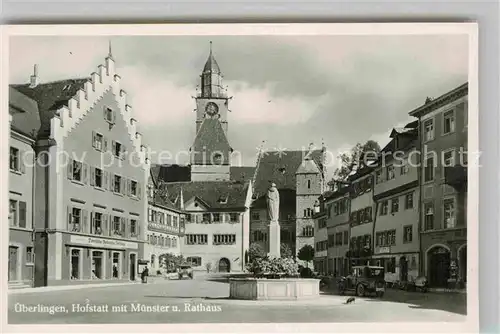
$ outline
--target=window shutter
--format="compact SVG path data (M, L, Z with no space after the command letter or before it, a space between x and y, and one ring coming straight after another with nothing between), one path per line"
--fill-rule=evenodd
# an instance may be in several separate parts
M88 211L84 209L82 209L82 217L81 232L84 233L88 233L88 227L87 229L88 223Z
M112 153L114 157L116 150L116 143L113 139L112 142Z
M126 195L126 186L128 179L127 179L123 177L121 179L120 192L121 194Z
M72 180L73 178L73 159L69 158L67 168L68 179Z
M23 150L22 152L21 149L18 153L18 157L19 171L24 174L26 172L25 167L25 163L24 159L25 155Z
M112 123L115 124L116 122L116 111L114 110L112 110Z
M126 181L127 196L131 196L131 187L132 181L128 179Z
M114 175L113 173L109 173L109 189L110 191L114 191Z
M90 214L90 229L89 231L91 234L96 232L95 227L95 223L94 219L95 220L94 216L95 216L93 211L91 211Z
M103 235L110 235L109 230L109 215L107 214L103 214L102 217L102 229Z
M109 183L108 176L108 172L106 171L102 171L103 178L102 183L102 188L108 190L109 188L108 181Z
M129 225L130 220L126 218L123 218L124 232L124 236L125 238L129 238L130 234L130 223Z
M19 227L24 228L26 228L26 202L21 202L20 200L19 205Z
M82 171L83 173L82 178L82 182L86 184L88 183L88 171L89 165L85 163L82 162Z
M95 185L95 167L91 166L90 169L90 185L93 186ZM102 183L102 180L101 181Z
M103 108L103 116L106 121L108 120L107 117L107 109L108 109L105 105Z
M137 182L136 187L136 194L138 199L141 199L141 183L139 182Z
M94 131L92 131L92 147L95 148L96 148L96 132Z
M124 217L120 217L120 228L122 236L125 236L126 230L125 222L126 224L126 222Z
M121 145L120 150L120 158L123 160L125 160L125 156L126 150L124 145Z
M106 152L108 151L108 140L107 138L103 136L103 140L102 138L103 144L103 151Z
M68 230L71 231L72 221L72 207L70 206L67 207L68 224Z

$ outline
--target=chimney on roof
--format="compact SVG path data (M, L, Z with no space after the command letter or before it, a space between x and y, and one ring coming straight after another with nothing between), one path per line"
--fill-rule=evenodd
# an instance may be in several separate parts
M31 75L30 80L30 88L34 88L38 86L39 82L38 71L38 65L36 64L34 64L34 68L33 75Z

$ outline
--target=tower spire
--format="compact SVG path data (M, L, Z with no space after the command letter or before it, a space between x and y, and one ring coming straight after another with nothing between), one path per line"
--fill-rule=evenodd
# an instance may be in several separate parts
M210 46L209 47L210 51L210 55L212 55L212 41L209 42Z
M108 45L109 43L108 48L108 56L109 58L113 58L112 53L112 47L111 40L109 40Z

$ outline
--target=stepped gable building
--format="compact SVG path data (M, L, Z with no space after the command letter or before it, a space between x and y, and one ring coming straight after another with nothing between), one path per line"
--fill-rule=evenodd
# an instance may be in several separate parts
M29 84L11 85L11 104L16 104L16 91L35 102L40 120L39 126L32 126L33 120L27 118L21 123L30 124L30 134L36 139L32 146L41 163L34 165L33 200L34 255L34 286L38 286L136 280L137 274L137 263L143 257L147 208L145 189L149 172L149 165L146 155L146 147L142 144L141 135L137 130L131 107L127 102L126 93L120 86L120 77L115 71L115 63L110 49L104 63L87 78L62 80L40 84L36 67ZM20 184L19 180L11 180L13 188ZM13 115L13 124L17 127L18 116ZM26 102L34 108L34 103Z
M8 267L8 280L9 288L24 287L29 287L33 285L34 271L34 247L32 239L34 214L33 207L34 200L35 170L34 165L35 153L34 149L38 131L40 127L40 117L37 102L9 86L9 109L10 119L9 156L9 240Z
M268 229L269 219L267 211L266 194L271 183L275 183L280 195L280 217L279 222L281 229L281 242L289 245L295 255L303 245L308 244L314 247L314 226L313 215L314 205L318 198L322 194L324 185L324 158L325 148L318 150L274 151L262 151L259 155L254 178L253 199L251 210L251 242L257 242L268 251L269 247L269 234Z

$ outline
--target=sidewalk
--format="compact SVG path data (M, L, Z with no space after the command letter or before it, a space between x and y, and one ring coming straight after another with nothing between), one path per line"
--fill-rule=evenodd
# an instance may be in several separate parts
M125 282L115 283L90 284L69 285L53 286L31 288L13 289L8 289L8 294L23 294L36 293L56 291L77 290L91 288L107 287L120 286L132 285L137 284L141 284L140 280L136 281Z

